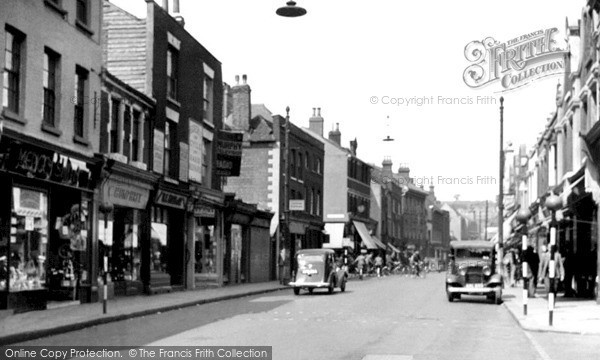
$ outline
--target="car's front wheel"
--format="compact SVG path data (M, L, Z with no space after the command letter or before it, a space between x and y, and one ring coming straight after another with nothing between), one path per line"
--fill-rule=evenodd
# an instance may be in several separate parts
M341 292L345 292L346 282L346 280L342 280L341 285L340 283L340 288Z
M449 292L447 294L447 298L449 302L453 302L454 298L453 294Z
M300 291L300 288L299 287L295 287L294 286L293 291L295 295L299 295Z

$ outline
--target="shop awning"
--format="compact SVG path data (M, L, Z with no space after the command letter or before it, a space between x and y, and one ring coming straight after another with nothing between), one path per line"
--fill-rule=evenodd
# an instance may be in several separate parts
M386 249L386 245L380 240L375 236L371 236L374 241L380 248L385 250Z
M390 243L387 243L387 246L394 252L399 254L400 253L401 253L399 249L394 246Z
M378 249L378 246L369 233L369 232L364 223L356 221L353 221L353 223L365 245L367 249Z

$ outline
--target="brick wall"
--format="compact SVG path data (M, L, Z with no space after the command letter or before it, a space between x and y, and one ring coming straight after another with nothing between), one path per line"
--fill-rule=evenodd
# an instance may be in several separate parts
M269 153L270 147L257 145L243 148L240 177L228 177L227 184L224 188L224 192L235 192L236 198L248 203L257 205L259 209L269 210L269 184L269 167L273 166L269 162Z
M75 1L62 1L64 14L41 1L1 0L0 7L0 69L4 69L5 59L4 49L7 24L25 35L25 40L21 55L21 78L19 116L18 121L5 120L5 126L14 130L86 155L91 156L98 150L99 134L100 94L100 75L102 63L102 50L100 40L100 21L102 14L102 0L89 0L90 12L89 31L75 25ZM43 102L43 58L46 46L60 55L56 92L57 102L57 111L55 116L56 132L42 131L41 109ZM87 86L84 97L84 137L89 141L87 145L74 141L74 90L76 66L80 66L89 72ZM4 86L0 76L0 89Z

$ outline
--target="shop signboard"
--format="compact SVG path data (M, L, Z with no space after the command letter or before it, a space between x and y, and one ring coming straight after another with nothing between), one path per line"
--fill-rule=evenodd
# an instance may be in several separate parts
M145 189L113 180L109 179L105 186L105 194L107 202L120 206L138 209L145 209L149 198L149 191Z
M217 143L216 166L216 174L220 176L239 176L240 172L242 153L243 133L219 130Z
M206 218L214 218L215 216L215 209L201 204L196 204L195 208L194 209L194 215L195 217Z
M159 190L155 199L155 203L162 205L171 207L184 210L186 207L186 197L181 195L176 194L162 190Z
M7 138L4 138L0 143L0 170L17 174L32 178L36 178L57 183L85 189L93 188L93 183L91 177L91 172L86 162L81 160L76 159L54 151Z

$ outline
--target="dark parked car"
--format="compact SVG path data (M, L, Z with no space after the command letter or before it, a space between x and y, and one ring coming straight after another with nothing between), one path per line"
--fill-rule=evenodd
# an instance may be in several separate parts
M502 288L503 282L502 275L496 273L495 254L495 248L493 243L486 241L452 241L450 244L450 251L449 255L450 261L446 278L446 290L448 301L452 302L455 299L460 299L462 294L475 295L486 295L488 299L499 305L502 300Z
M296 296L300 293L300 289L307 289L311 294L315 288L324 288L328 289L329 293L333 293L335 287L339 287L342 292L345 291L346 282L347 280L345 271L337 267L335 261L335 252L330 249L307 249L296 252L296 272L293 281L288 284L293 287Z

